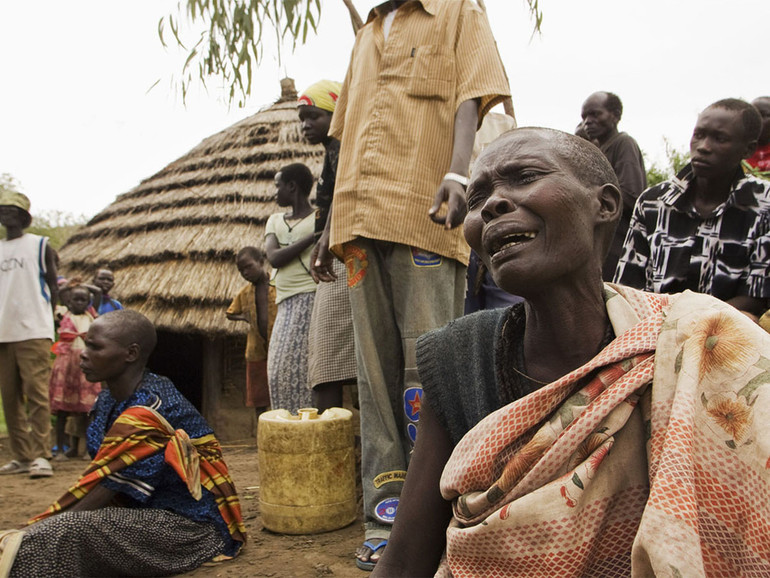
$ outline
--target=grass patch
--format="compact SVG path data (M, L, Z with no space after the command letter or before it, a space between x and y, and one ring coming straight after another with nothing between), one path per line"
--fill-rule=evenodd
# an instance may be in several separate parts
M7 430L3 411L2 403L0 403L0 435L5 435L7 434Z

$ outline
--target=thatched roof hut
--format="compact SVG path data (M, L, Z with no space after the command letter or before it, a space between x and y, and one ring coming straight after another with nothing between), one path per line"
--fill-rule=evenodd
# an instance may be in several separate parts
M198 387L180 389L206 411L207 397L214 395L206 413L211 420L212 404L219 407L219 397L208 390L220 390L229 357L243 355L242 343L227 339L245 334L245 325L226 320L225 309L244 284L234 264L236 252L245 245L263 246L264 226L269 215L280 210L274 201L274 174L284 165L295 161L307 164L316 176L320 174L324 152L323 147L308 145L302 138L296 108L297 94L292 80L284 78L281 98L273 105L202 141L199 145L111 203L68 241L60 252L62 273L90 279L98 268L108 266L116 273L114 295L127 307L140 311L154 322L162 337L155 360L170 373L203 358L203 381ZM194 379L194 371L187 371L182 380ZM191 359L173 362L186 353Z
M263 246L264 225L269 215L279 210L274 201L274 175L281 166L293 162L304 162L318 176L323 160L323 147L308 145L302 138L296 110L296 92L292 83L283 87L282 97L273 105L204 140L189 152L118 198L69 240L59 253L65 274L78 274L88 279L100 266L109 266L116 274L115 296L125 305L140 311L151 319L159 329L212 336L241 333L222 313L243 283L234 265L235 254L243 245Z

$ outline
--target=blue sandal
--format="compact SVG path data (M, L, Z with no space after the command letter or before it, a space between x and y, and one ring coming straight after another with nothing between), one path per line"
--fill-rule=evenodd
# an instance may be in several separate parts
M363 542L363 547L368 548L371 552L369 555L370 561L363 561L356 554L356 564L359 569L372 572L376 565L377 561L371 561L371 556L387 545L388 541L387 539L381 539L381 542L375 546L373 543L368 540Z

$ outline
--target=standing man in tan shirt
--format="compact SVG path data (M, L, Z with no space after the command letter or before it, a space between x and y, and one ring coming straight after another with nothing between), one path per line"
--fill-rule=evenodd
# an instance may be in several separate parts
M329 134L342 142L330 224L319 242L318 259L312 264L320 279L333 279L329 249L345 261L354 324L361 419L365 541L356 556L359 568L371 570L381 555L395 517L410 451L414 442L422 392L416 367L415 342L420 335L463 314L464 276L469 250L459 226L466 212L464 195L475 130L488 110L509 95L508 81L485 14L470 0L392 0L374 8L357 37Z

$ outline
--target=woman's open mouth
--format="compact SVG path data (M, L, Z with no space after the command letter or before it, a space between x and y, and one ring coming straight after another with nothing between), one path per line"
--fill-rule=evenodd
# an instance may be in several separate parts
M511 248L533 240L537 235L537 231L526 231L524 232L511 234L492 241L489 246L490 257Z

